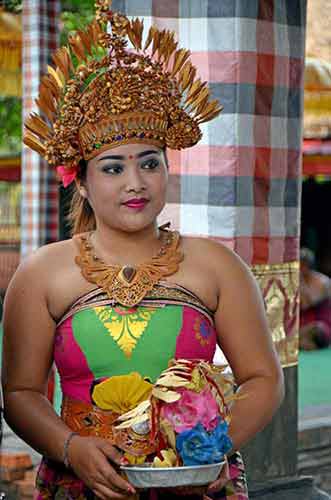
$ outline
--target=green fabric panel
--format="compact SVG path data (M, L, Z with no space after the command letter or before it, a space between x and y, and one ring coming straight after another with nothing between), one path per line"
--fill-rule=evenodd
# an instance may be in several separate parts
M136 318L148 314L149 308L143 307L128 310L122 306L121 310L130 311L129 315L119 316L116 312L117 308L106 307L86 309L75 314L72 321L73 335L83 352L90 368L96 378L125 374L136 371L145 377L149 377L153 382L168 365L168 361L175 355L177 337L181 330L182 324L183 310L182 306L171 305L153 310L146 327L133 349L130 357L127 356L112 337L104 323L108 323L114 326L114 320L124 318L124 322L130 322L130 326L134 325ZM142 324L138 322L138 329Z

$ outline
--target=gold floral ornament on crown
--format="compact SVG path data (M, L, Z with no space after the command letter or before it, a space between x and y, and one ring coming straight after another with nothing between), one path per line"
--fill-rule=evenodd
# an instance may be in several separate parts
M96 4L96 16L92 23L69 38L69 43L55 52L53 58L56 68L48 66L48 73L42 78L36 102L43 117L33 112L25 123L24 143L44 157L50 165L58 167L58 172L66 184L70 183L77 173L80 160L89 160L104 150L131 142L145 143L178 150L195 145L201 138L200 124L216 117L222 108L217 100L212 100L206 83L195 76L197 72L190 60L190 51L179 47L173 32L151 26L143 45L144 21L137 19L129 20L126 16L110 11L111 1L99 0Z

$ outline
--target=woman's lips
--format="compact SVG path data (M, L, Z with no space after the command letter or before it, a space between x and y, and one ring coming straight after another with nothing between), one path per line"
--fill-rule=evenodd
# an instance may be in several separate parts
M124 203L125 206L131 209L140 210L144 208L148 202L148 200L146 199L131 199Z

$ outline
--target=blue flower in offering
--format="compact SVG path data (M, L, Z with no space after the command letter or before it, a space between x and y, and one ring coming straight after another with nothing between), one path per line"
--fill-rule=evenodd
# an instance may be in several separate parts
M210 433L210 438L214 441L215 445L220 453L224 455L229 451L230 451L233 446L232 440L228 435L228 424L220 419L219 418L219 422L214 431Z
M201 423L189 430L184 431L177 436L176 441L176 447L182 459L185 466L200 465L216 463L221 462L224 456L224 454L232 448L232 442L227 434L228 426L226 422L219 420L219 422L215 429L211 432L207 432Z

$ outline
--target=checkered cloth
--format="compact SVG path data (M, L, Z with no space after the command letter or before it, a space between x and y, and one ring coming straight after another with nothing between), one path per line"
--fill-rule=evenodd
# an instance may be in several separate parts
M170 153L171 176L168 207L161 221L172 220L183 234L208 236L225 243L239 253L248 264L281 263L296 259L298 250L301 145L302 89L306 0L203 0L113 0L113 9L121 11L130 16L144 16L147 28L152 22L163 28L170 28L177 32L180 45L191 49L194 63L198 66L203 79L209 81L213 96L219 99L224 107L223 113L216 119L205 125L203 139L197 146L189 150Z
M22 156L22 209L21 232L21 255L26 255L40 246L58 239L58 183L55 178L54 173L40 157L29 149L24 146ZM58 46L58 24L59 0L24 0L23 5L23 88L24 120L31 111L37 111L34 101L38 93L40 77L46 70L46 66L50 61L50 56Z

